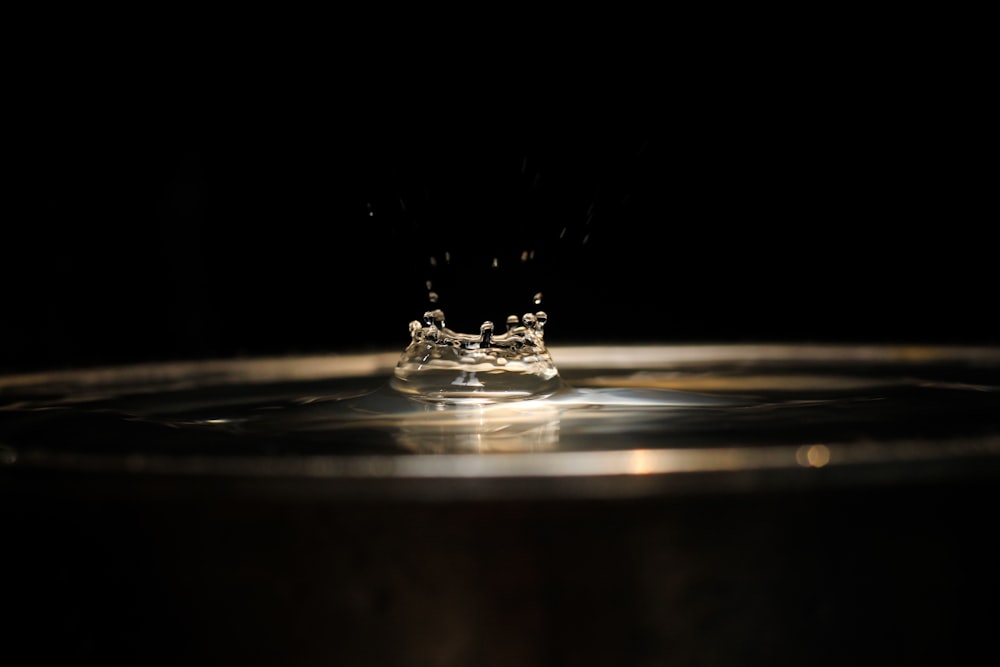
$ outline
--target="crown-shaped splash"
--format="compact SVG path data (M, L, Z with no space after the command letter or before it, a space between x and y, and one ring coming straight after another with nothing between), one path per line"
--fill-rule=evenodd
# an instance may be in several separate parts
M544 343L544 328L548 318L545 312L527 313L520 318L513 314L507 318L505 332L496 332L492 321L486 321L481 325L479 334L465 334L453 331L446 326L444 313L439 309L424 312L424 321L413 320L409 325L411 340L396 366L390 384L395 390L418 399L444 403L487 403L549 396L561 386L559 374Z

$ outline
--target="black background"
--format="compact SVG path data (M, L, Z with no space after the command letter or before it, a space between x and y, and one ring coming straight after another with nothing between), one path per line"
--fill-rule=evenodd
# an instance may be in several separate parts
M541 290L551 346L574 343L799 341L992 343L1000 339L995 321L991 184L977 157L983 149L976 89L917 62L846 67L835 59L797 64L786 56L780 68L726 61L710 75L612 68L599 76L536 68L531 81L480 71L475 89L456 72L433 88L422 69L356 88L329 74L324 82L252 72L221 91L158 70L114 74L97 83L88 69L65 73L39 96L23 96L1 247L5 304L0 335L0 370L159 360L404 348L408 323L425 312L430 279L451 327L465 331L537 308L530 299Z
M714 10L697 26L680 18L599 11L590 25L490 7L489 31L465 12L403 26L410 40L396 40L389 18L279 16L268 6L261 26L247 26L248 7L213 22L203 9L112 14L48 12L28 39L13 44L5 73L5 212L0 227L0 372L93 364L404 348L408 326L427 306L425 280L433 279L450 324L462 329L529 310L534 291L543 291L549 343L798 341L1000 343L995 314L995 207L990 89L970 17L948 27L943 11L911 24L917 11L766 15L756 5L741 15ZM984 652L997 580L987 527L996 513L994 466L932 484L887 483L806 493L685 494L643 502L362 503L347 490L269 495L261 481L49 474L7 465L0 508L11 546L0 555L9 579L6 654L114 664L329 662L521 664L683 662L844 664L847 654L945 664ZM194 48L198 28L216 49L210 58ZM454 264L431 272L428 259L448 251ZM10 21L12 36L29 34L24 22Z

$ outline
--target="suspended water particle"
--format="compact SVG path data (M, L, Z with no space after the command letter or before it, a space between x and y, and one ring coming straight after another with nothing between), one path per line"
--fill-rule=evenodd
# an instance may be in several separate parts
M589 233L584 235L581 241L581 244L586 244L589 240L590 235Z
M525 250L521 252L521 261L522 263L527 262L530 256L529 251Z
M497 257L494 257L492 261L492 268L496 269L498 266L499 262Z
M425 282L425 286L428 291L432 290L432 281L428 280Z
M559 233L559 237L560 239L564 238L567 232L567 228L563 227Z
M543 295L540 291L534 295L533 300L535 305L540 305L542 301Z
M444 255L445 263L450 263L451 259L450 252L445 251Z
M437 265L437 260L435 256L430 256L429 261L429 262L432 267L436 267Z
M436 292L432 291L429 291L428 296L429 302L432 303L436 303L438 302L439 296Z

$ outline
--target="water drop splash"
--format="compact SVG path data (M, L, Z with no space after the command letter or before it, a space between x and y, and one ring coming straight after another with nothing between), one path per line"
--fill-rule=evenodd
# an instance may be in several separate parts
M505 332L497 332L492 321L484 321L478 334L459 333L447 327L443 311L438 308L424 312L424 321L413 320L409 325L411 340L396 366L389 385L396 391L417 399L440 403L488 403L550 396L562 387L560 376L544 343L544 328L548 318L544 311L508 316Z

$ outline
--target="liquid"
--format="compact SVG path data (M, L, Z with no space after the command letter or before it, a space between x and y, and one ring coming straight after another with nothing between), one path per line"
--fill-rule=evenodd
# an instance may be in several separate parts
M544 343L544 328L548 315L543 311L528 313L519 319L515 316L508 317L506 331L497 333L491 320L482 324L478 335L458 333L447 327L443 311L435 309L424 313L424 323L414 321L410 323L411 342L404 351L394 371L390 386L398 392L417 399L454 404L467 403L482 403L547 397L558 391L561 385L558 371Z
M981 470L1000 461L1000 351L991 349L748 347L563 348L559 352L562 368L555 376L551 359L516 358L516 350L497 345L496 360L452 363L450 371L423 376L430 364L413 372L411 351L396 353L128 367L0 379L0 465L7 469L51 469L384 479L406 477L464 480L471 477L632 476L652 473L830 469L854 473L874 464L883 474L900 475L900 466L930 465L937 475L958 463ZM482 364L504 371L473 371L483 384L443 386ZM422 393L399 391L401 381L430 388ZM455 348L477 360L483 349L471 346ZM410 345L428 345L423 326Z

